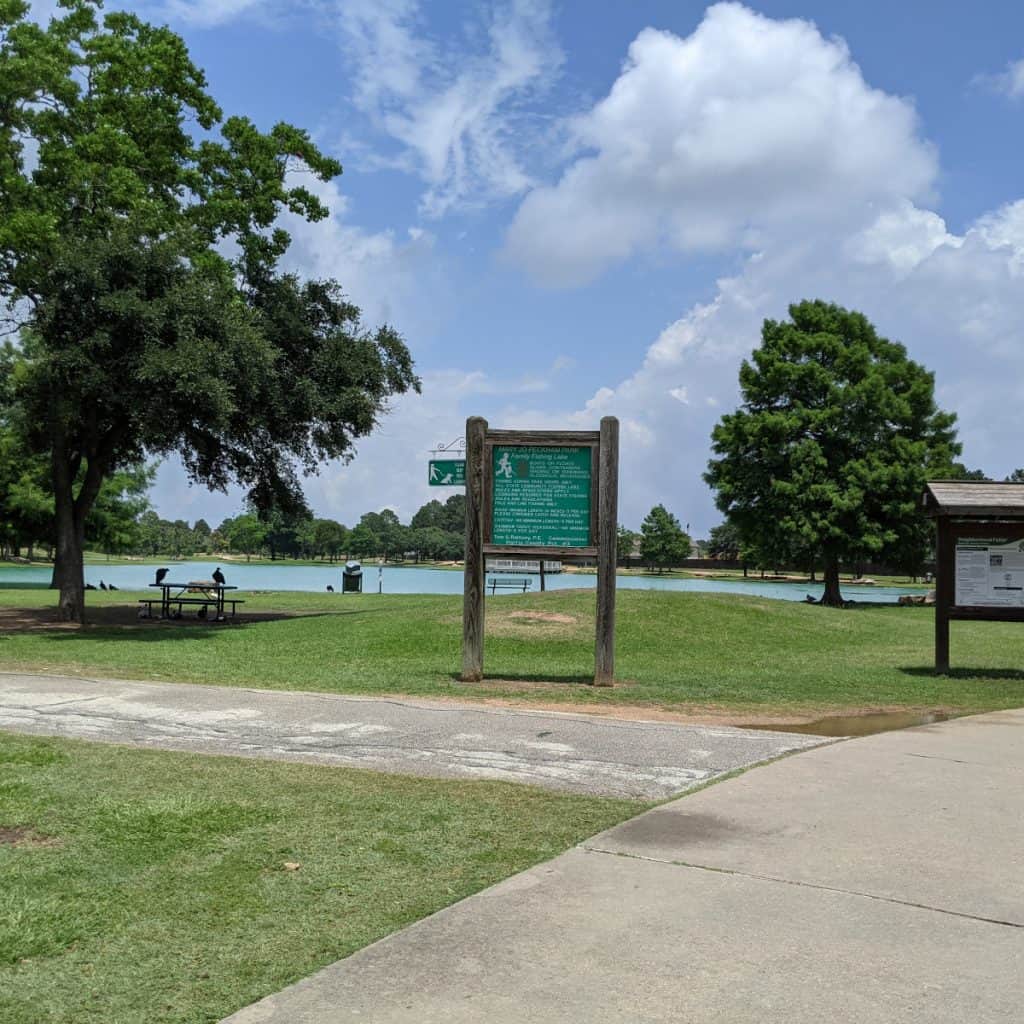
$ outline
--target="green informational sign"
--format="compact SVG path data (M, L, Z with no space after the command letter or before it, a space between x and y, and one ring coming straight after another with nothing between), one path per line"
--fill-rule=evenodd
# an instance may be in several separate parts
M590 447L494 446L492 450L493 510L491 544L520 546L591 547L591 467L592 451Z
M429 460L428 483L433 486L464 486L466 481L466 460Z

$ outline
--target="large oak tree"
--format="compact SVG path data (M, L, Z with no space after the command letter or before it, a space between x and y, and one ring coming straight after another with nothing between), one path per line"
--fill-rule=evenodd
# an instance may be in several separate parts
M787 321L764 321L761 345L740 369L741 409L724 416L711 435L714 457L704 478L717 492L717 506L756 549L802 560L821 559L825 576L824 604L840 605L839 563L878 559L910 564L923 558L930 535L919 507L925 479L948 474L960 449L955 437L955 417L936 408L933 375L908 357L904 346L881 337L864 315L818 300L791 305Z
M350 457L354 439L371 432L389 397L419 386L401 336L387 326L370 333L334 282L305 282L278 270L290 238L277 224L283 210L317 221L328 212L302 181L330 179L342 170L298 128L280 123L265 133L245 117L223 117L179 36L122 11L100 16L98 0L61 0L59 14L44 28L29 20L22 0L0 0L0 300L23 329L9 400L18 404L28 443L50 459L56 508L56 568L61 616L81 621L84 613L82 551L85 523L106 477L151 455L177 453L192 479L218 489L240 482L257 508L300 509L300 476L328 458Z

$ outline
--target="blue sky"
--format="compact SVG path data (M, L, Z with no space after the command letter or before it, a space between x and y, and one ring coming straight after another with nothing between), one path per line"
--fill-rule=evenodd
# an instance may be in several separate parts
M423 396L402 399L349 466L329 465L307 485L314 511L352 524L363 511L390 506L406 520L424 500L447 493L425 486L430 447L460 437L467 414L485 415L495 427L593 427L607 413L622 420L621 520L635 528L651 505L661 500L701 537L720 519L701 480L712 424L735 406L738 365L757 343L762 318L784 316L787 303L814 296L857 307L935 373L940 404L959 413L965 461L1000 477L1024 462L1024 202L1020 174L1024 112L1024 5L1008 2L763 2L759 4L513 0L483 3L401 0L170 0L130 6L182 33L226 113L245 113L264 127L282 118L307 128L346 168L342 177L321 190L333 217L315 227L289 222L295 240L290 264L305 274L337 277L371 324L387 318L405 335L424 380ZM240 498L188 487L179 469L166 464L153 496L162 516L218 520L238 510Z

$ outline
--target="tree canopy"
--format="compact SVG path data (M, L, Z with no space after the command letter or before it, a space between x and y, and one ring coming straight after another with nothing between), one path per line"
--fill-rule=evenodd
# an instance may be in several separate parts
M419 386L408 350L398 332L386 325L370 331L333 281L304 281L277 268L291 240L277 220L283 210L317 221L329 212L303 182L340 174L340 163L320 152L305 131L282 122L264 133L245 117L223 117L179 36L120 10L99 17L97 0L62 0L60 13L44 28L27 18L27 3L0 2L0 300L22 330L9 386L0 399L17 405L27 447L49 459L56 514L57 565L62 616L81 620L84 607L81 557L86 521L106 478L151 456L175 452L194 481L217 489L240 482L257 508L303 509L300 478L327 459L351 457L354 440L372 431L391 397Z
M908 357L905 348L880 336L864 315L821 301L806 301L790 306L788 321L764 321L761 345L740 368L741 408L723 417L712 433L713 458L704 479L717 491L717 504L745 541L769 557L812 564L819 558L825 570L825 604L840 604L839 562L878 558L909 569L926 556L931 533L920 511L920 498L926 478L947 475L960 451L954 430L955 416L936 408L933 375Z
M692 544L675 515L660 504L651 509L641 525L641 559L646 564L661 569L681 564L689 556Z

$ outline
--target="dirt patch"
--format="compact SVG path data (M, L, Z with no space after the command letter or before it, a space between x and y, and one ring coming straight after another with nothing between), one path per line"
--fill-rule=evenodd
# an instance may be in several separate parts
M559 613L555 613L535 611L514 611L509 614L507 618L514 619L567 624L574 624L579 620L575 616Z
M51 846L56 845L57 841L50 837L42 836L28 829L20 828L13 828L0 826L0 845L23 846L29 845L34 846Z
M556 697L560 695L564 696L567 687L575 689L592 687L592 676L576 676L528 679L489 678L476 683L458 684L470 699L477 693L518 691L524 694L537 693L546 693ZM576 713L600 714L604 711L593 706L555 700L539 702L508 697L501 697L472 702L515 709L520 708L535 710L572 711ZM636 684L618 681L615 688L622 691ZM443 702L447 698L435 698Z

